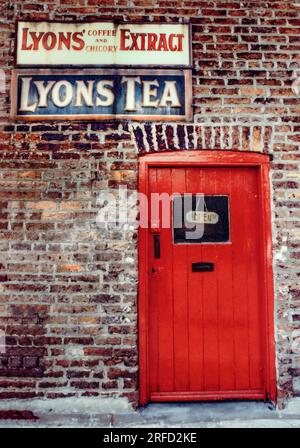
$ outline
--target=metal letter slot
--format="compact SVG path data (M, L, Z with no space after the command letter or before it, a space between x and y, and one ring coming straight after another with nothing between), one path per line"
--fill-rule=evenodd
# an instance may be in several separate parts
M160 257L160 235L158 234L154 234L154 255L155 259L159 259Z
M214 271L214 263L208 262L195 262L197 263L192 263L192 271L195 272L205 272Z

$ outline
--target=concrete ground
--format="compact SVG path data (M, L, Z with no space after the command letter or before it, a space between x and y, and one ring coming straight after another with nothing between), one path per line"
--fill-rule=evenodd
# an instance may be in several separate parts
M76 403L77 407L67 399L61 400L61 406L54 407L54 400L31 400L27 407L31 409L31 415L37 416L39 420L14 420L10 419L0 420L0 428L35 427L41 427L108 428L219 428L300 428L300 398L290 400L285 410L276 410L269 404L257 402L227 402L205 403L170 403L150 404L135 411L128 409L123 401L110 406L109 401L100 408L98 400L82 400L82 404ZM0 403L0 413L7 413L9 409L26 409L24 401L18 403L18 407L9 400L5 400Z

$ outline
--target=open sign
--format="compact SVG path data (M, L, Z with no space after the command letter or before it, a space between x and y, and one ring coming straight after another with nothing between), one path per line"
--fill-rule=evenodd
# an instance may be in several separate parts
M192 210L186 213L186 221L193 224L217 224L219 220L219 216L218 214L214 212L204 211L192 211Z

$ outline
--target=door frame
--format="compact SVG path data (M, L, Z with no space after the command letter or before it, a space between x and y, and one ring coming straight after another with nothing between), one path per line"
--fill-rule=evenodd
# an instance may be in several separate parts
M264 369L265 399L276 403L276 377L275 354L274 319L274 297L271 218L269 171L270 167L270 157L266 154L238 151L203 150L199 151L188 151L155 153L139 156L139 191L148 197L148 172L150 167L185 167L189 166L196 167L256 167L258 171L259 213L261 226L260 233L262 240L262 263L264 268L262 273L263 289L263 312L265 338L263 342L264 354ZM149 325L148 280L149 266L148 229L139 227L138 242L138 258L139 274L138 297L138 325L139 347L139 399L140 405L145 405L150 401L149 378L149 354L148 331ZM223 395L208 398L212 399L226 399ZM188 401L188 395L181 398ZM202 400L208 400L206 395Z

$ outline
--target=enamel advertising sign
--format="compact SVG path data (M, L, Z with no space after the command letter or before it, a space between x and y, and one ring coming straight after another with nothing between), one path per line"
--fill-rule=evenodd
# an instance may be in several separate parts
M98 120L113 119L187 121L191 119L191 70L156 70L126 69L66 70L22 70L13 71L12 117L21 120Z
M17 26L16 57L16 65L20 67L78 66L95 67L122 66L191 67L190 25L186 24L152 24L146 23L140 24L124 23L120 24L109 22L71 23L18 21Z

